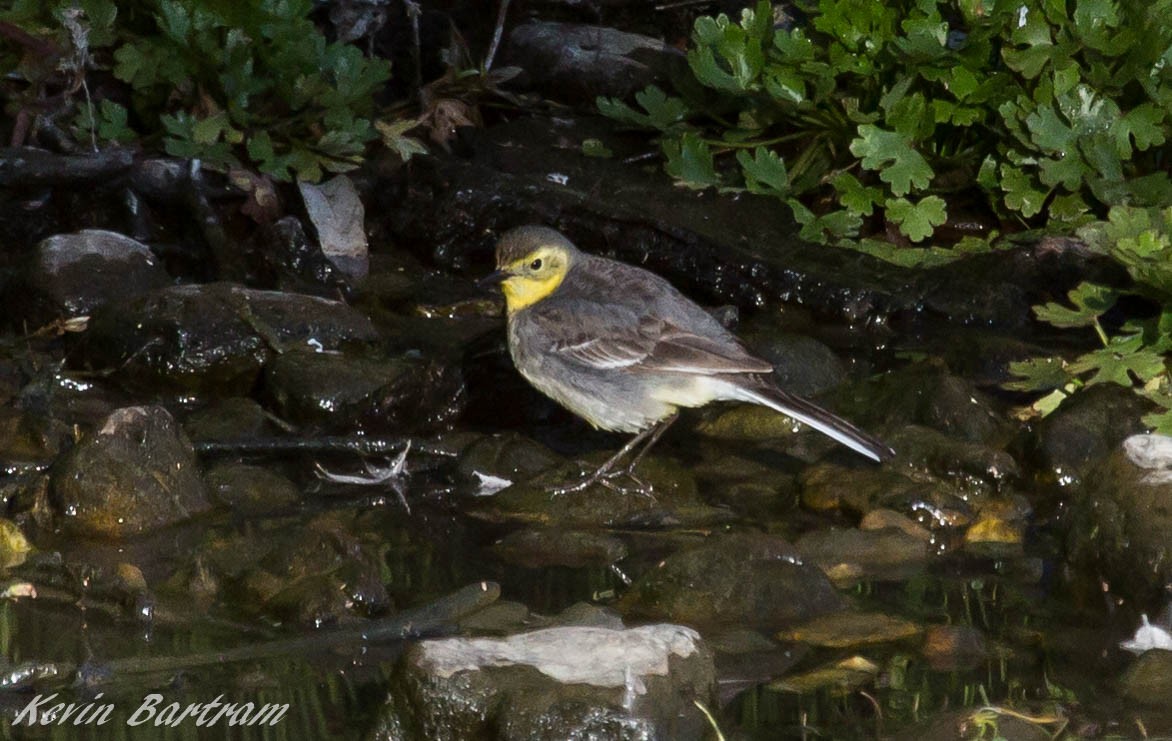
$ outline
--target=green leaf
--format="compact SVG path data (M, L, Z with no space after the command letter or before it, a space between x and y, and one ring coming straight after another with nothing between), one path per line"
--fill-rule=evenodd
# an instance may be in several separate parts
M1119 294L1113 289L1093 283L1085 282L1068 292L1068 297L1074 308L1069 308L1053 302L1033 308L1038 319L1060 328L1067 328L1095 326L1098 318L1115 304Z
M1067 371L1065 362L1059 357L1041 357L1009 362L1008 370L1017 380L1009 381L1002 384L1005 389L1030 392L1037 391L1045 391L1064 388L1071 381L1071 374Z
M1030 177L1019 168L1003 163L1000 168L1001 174L1001 187L1005 194L1005 203L1011 209L1019 212L1027 218L1038 214L1041 210L1047 194L1036 187Z
M841 172L830 181L837 193L840 204L852 212L867 216L872 215L874 205L881 203L883 198L883 190L873 186L865 186L853 175L847 172Z
M1165 361L1163 355L1144 348L1141 335L1112 337L1108 346L1083 355L1070 364L1069 371L1076 376L1091 372L1091 377L1085 381L1088 386L1103 383L1112 383L1128 387L1133 386L1137 381L1142 384L1165 371Z
M712 154L708 144L697 135L689 132L684 134L679 141L665 140L661 145L666 158L665 171L688 188L699 189L719 185L720 181L714 169Z
M658 86L652 85L635 95L636 101L647 113L639 113L618 99L599 97L596 102L603 115L638 126L666 131L677 128L687 117L689 110L682 98L667 95Z
M735 155L743 170L747 189L754 193L783 196L788 194L790 187L788 173L783 160L777 153L760 146L754 150L752 156L747 150L739 150Z
M858 127L859 136L850 143L850 151L861 159L863 167L878 171L881 180L890 184L894 194L900 196L908 194L914 188L923 189L928 186L934 173L924 158L898 133L886 131L869 123Z
M935 195L922 198L918 203L913 203L904 198L888 199L885 205L885 213L887 218L894 223L898 224L902 233L913 241L918 242L930 236L934 231L935 227L944 224L947 220L946 206L944 200Z

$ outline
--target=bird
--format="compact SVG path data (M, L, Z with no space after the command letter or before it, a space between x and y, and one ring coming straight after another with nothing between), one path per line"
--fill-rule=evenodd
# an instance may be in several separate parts
M508 350L518 371L531 385L598 429L635 435L622 449L578 482L553 488L555 494L582 490L598 482L614 489L621 474L644 486L634 475L635 466L677 418L681 408L701 407L715 401L740 401L764 406L805 424L878 463L893 458L894 450L872 435L806 399L783 390L772 377L773 365L751 353L732 332L662 277L643 268L582 251L560 232L547 226L526 225L502 233L495 247L495 271L478 281L481 286L499 286L505 298ZM623 469L618 464L641 444L645 444Z

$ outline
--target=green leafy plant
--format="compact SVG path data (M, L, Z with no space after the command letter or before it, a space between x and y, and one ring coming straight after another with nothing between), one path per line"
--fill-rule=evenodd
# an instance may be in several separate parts
M132 85L136 111L145 121L157 117L165 132L165 148L176 157L199 157L212 167L237 167L244 153L261 171L281 179L319 180L323 171L342 172L358 166L366 143L378 137L371 120L374 93L389 78L389 67L384 61L367 59L355 46L328 42L308 18L313 0L264 0L232 6L189 0L157 0L153 16L156 29L120 46L114 53L114 75Z
M1030 227L1049 223L1070 228L1101 218L1111 205L1172 205L1172 181L1167 173L1168 139L1172 129L1172 0L1084 0L1070 5L1043 0L991 3L980 0L816 0L798 5L809 19L792 29L775 28L770 3L762 2L735 21L724 15L696 19L688 60L707 96L673 96L653 87L636 96L637 108L607 97L598 101L601 112L630 125L658 130L668 173L688 187L740 188L785 199L803 227L803 237L822 241L856 236L870 223L877 232L885 221L911 242L927 241L946 220L951 203L961 197L982 199L1000 219Z
M379 138L373 120L376 93L390 75L387 61L366 58L354 45L329 42L309 18L314 0L259 0L243 3L202 0L139 0L116 5L108 0L57 0L48 4L19 0L2 18L24 29L31 39L51 39L57 49L71 50L79 88L92 69L110 68L117 79L129 84L130 109L110 99L77 102L73 126L78 138L126 143L137 137L160 140L166 151L175 156L201 159L208 168L226 170L247 163L274 178L316 180L325 172L342 172L358 166L368 142ZM27 53L6 59L18 68L32 66ZM24 74L40 93L46 75Z
M1011 364L1010 371L1019 378L1005 385L1013 390L1049 392L1033 406L1043 414L1048 414L1079 389L1102 383L1112 383L1134 389L1157 404L1158 410L1144 417L1144 422L1162 434L1172 434L1172 381L1166 356L1172 348L1172 208L1158 209L1113 207L1108 220L1087 225L1078 234L1093 249L1116 259L1128 269L1135 286L1126 291L1085 282L1068 292L1069 306L1051 302L1033 308L1039 319L1056 327L1089 330L1096 335L1101 346L1070 361L1060 357L1035 358ZM1125 322L1117 331L1109 332L1101 320L1127 291L1147 298L1160 307L1157 316Z

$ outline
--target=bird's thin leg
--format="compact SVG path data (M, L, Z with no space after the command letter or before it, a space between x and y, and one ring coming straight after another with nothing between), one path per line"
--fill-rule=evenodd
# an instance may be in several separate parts
M610 479L618 475L625 475L633 479L644 489L648 488L633 475L634 468L647 452L659 439L666 430L678 417L677 413L640 432L593 472L575 483L551 488L550 491L554 496L583 490L596 483L600 482L607 484ZM629 465L620 471L613 471L616 464L647 439L647 444L636 454Z
M650 428L653 432L646 444L632 459L624 471L624 473L634 479L634 470L645 455L658 441L670 426L678 419L679 413L676 412L660 421L656 426Z

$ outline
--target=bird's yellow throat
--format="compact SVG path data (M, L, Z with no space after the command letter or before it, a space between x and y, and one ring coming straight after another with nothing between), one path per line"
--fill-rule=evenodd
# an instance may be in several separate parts
M531 276L513 276L503 281L501 287L505 297L507 312L511 314L534 304L546 298L559 287L565 276L566 271L561 270L539 279Z

